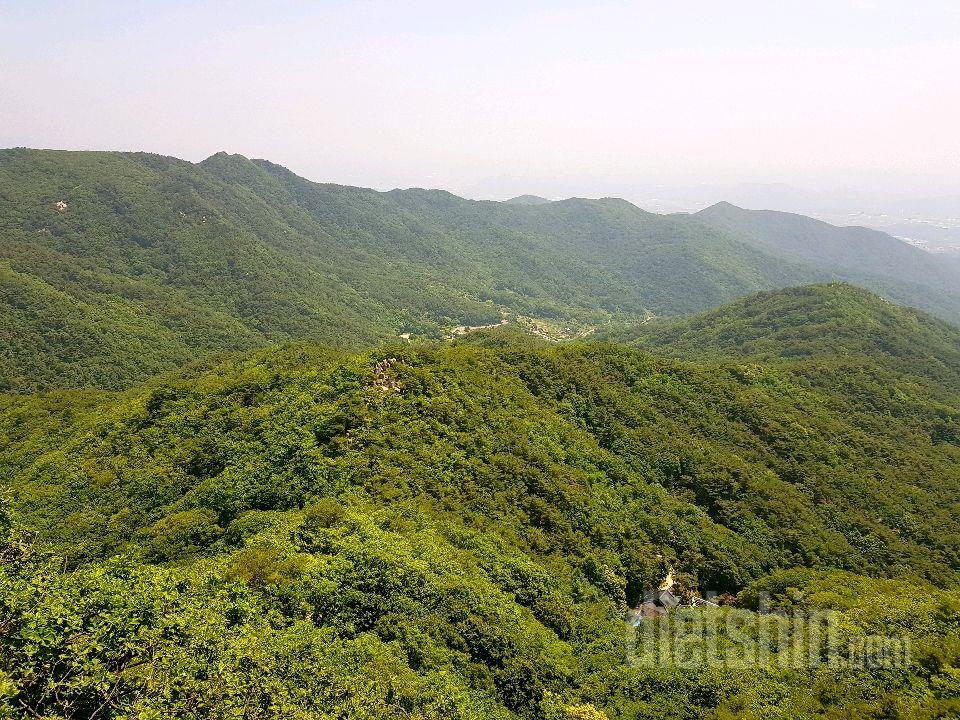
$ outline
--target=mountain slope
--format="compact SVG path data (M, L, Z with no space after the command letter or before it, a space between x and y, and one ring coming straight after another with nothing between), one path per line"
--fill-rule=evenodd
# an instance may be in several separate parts
M705 359L714 358L750 358L765 360L837 359L852 362L867 361L901 374L924 378L960 391L960 330L921 312L895 305L859 288L838 282L828 285L815 285L761 293L689 318L646 323L616 337L677 357Z
M705 538L728 538L709 551L690 535L674 548L677 566L720 588L735 587L760 568L815 564L876 573L924 574L940 582L960 570L950 545L930 544L927 521L960 538L959 518L944 514L960 497L956 433L945 432L958 418L955 389L916 383L862 357L852 370L836 363L808 362L792 365L685 365L607 343L544 347L509 338L498 348L460 344L444 348L395 348L355 357L312 348L283 347L189 372L117 400L112 410L96 404L65 424L31 430L32 397L4 401L4 461L35 524L79 557L116 551L166 515L202 506L216 513L221 526L246 509L287 509L301 505L311 493L339 493L354 485L381 499L423 494L470 509L472 523L497 515L500 527L518 537L537 532L581 533L595 521L574 507L596 491L657 496L658 516L675 512L654 487L680 488L677 502L703 502L712 520L735 532L749 528L755 556L722 528L697 530ZM732 541L738 554L700 566L685 553L701 558ZM865 502L886 505L891 484L901 487L892 506L868 519L859 508ZM119 535L104 531L116 514L132 512ZM833 437L847 437L843 460L833 456ZM708 501L729 482L741 495ZM900 512L929 519L910 530ZM568 509L556 517L549 507L557 502ZM830 500L826 509L812 502L815 496ZM833 372L845 387L823 378ZM394 359L375 368L379 355ZM530 492L548 504L531 504ZM625 495L614 506L632 506Z
M436 338L454 326L496 323L504 312L560 327L594 325L614 316L627 318L695 311L767 286L784 284L802 274L723 235L679 220L648 214L624 202L572 200L533 206L468 201L440 191L408 190L388 193L308 182L273 164L220 153L198 164L142 153L81 153L23 150L0 151L0 267L4 315L13 319L0 330L1 388L18 390L90 384L117 387L210 351L245 349L287 339L307 339L350 347L378 342L404 332Z
M955 322L960 292L960 262L947 256L931 254L882 232L862 227L839 227L805 216L783 212L746 210L722 201L691 216L714 228L724 230L762 251L810 266L829 274L825 279L845 280L872 290L903 304L918 307Z
M10 321L0 328L0 390L28 391L40 388L97 385L114 389L211 352L243 350L293 338L359 349L404 334L438 339L455 327L495 324L505 317L518 324L538 327L557 338L573 336L605 323L696 312L759 290L825 279L829 271L756 247L756 240L706 226L700 217L651 215L620 199L568 200L537 204L468 201L442 191L413 189L385 192L310 182L272 163L219 153L198 164L142 153L83 153L16 149L0 151L0 306ZM901 298L925 300L946 317L960 317L960 305L935 288L917 285Z
M111 702L128 714L155 707L190 715L198 702L263 717L581 718L738 717L881 717L893 707L909 716L949 712L960 612L960 437L943 429L958 426L960 393L912 381L862 357L856 369L810 357L794 365L681 363L605 342L544 346L507 329L441 346L396 346L357 355L305 346L282 347L195 366L121 394L73 392L2 398L0 405L0 463L20 520L55 557L31 561L22 539L0 540L0 674L5 694L49 714ZM741 622L759 592L772 592L775 602L837 608L845 634L907 634L917 647L912 664L894 668L698 667L625 665L623 612L672 569L679 593L736 592ZM12 524L0 507L0 532Z

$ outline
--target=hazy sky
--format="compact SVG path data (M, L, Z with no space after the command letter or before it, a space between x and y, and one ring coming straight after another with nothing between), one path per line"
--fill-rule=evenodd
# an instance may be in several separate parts
M0 146L146 150L197 160L222 149L278 162L312 179L378 187L433 186L478 196L518 187L540 193L625 194L643 184L771 182L933 194L960 193L960 1L880 0L577 2L198 2L75 2L0 0Z

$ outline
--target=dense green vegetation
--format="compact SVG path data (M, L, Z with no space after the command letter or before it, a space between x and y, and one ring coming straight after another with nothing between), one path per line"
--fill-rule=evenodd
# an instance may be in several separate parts
M960 389L960 330L925 314L889 303L866 291L847 284L838 283L829 285L815 285L757 294L690 318L657 320L622 331L609 331L607 337L654 349L658 353L690 359L750 358L766 362L821 358L841 359L851 363L862 361L877 364L889 370Z
M432 190L377 191L308 182L269 162L219 154L197 164L144 153L0 152L0 719L204 718L593 720L639 718L947 718L960 713L960 330L842 283L763 292L710 311L722 302L793 283L845 278L956 322L960 272L884 235L721 205L694 216L656 216L617 199L474 202ZM831 612L840 648L874 635L911 643L898 664L793 663L804 637L785 612ZM639 637L623 620L648 590L669 576L681 598L720 592L721 605L679 609L663 621L671 636ZM746 639L764 652L764 663L637 663L642 653L729 648ZM598 327L595 341L554 345L542 337L574 337ZM509 323L464 335L457 326L491 325ZM698 638L697 622L717 631Z
M400 333L437 339L454 327L497 323L503 317L565 337L611 322L639 322L644 317L693 313L759 290L853 275L845 270L792 256L777 245L759 249L752 233L713 228L701 217L651 215L619 199L544 201L521 196L517 202L473 202L433 189L386 192L310 182L268 162L219 153L198 164L142 153L65 152L16 149L0 153L0 392L86 386L116 389L213 352L247 350L279 342L302 339L356 350L396 338ZM903 282L892 296L955 321L960 317L960 270L949 276L930 272L925 254L879 233L857 251L883 253L889 241L903 247L894 264Z
M11 496L0 527L0 715L54 717L534 718L541 720L624 718L946 718L960 713L960 392L955 385L956 354L942 355L943 366L912 363L958 345L947 326L841 284L754 297L696 321L706 359L691 363L608 342L549 345L508 327L474 333L455 343L389 346L360 353L293 345L206 360L124 392L59 391L0 400L0 468ZM851 665L794 667L784 661L791 645L761 629L754 634L774 660L759 667L650 665L626 663L624 612L671 570L680 593L725 592L724 606L676 614L757 619L758 599L767 592L778 609L833 609L843 638L885 634L912 640L910 661L893 667ZM876 321L899 350L891 353L881 332L862 336L823 308L824 302L852 322ZM651 330L671 352L685 353L686 330ZM803 307L814 325L801 333Z

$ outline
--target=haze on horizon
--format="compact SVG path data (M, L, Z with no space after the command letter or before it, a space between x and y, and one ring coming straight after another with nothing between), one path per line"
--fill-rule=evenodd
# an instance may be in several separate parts
M378 2L154 2L26 3L0 0L0 145L76 149L146 150L197 161L219 150L270 159L314 180L384 188L415 186L441 187L469 197L500 198L521 194L643 197L659 188L781 183L820 193L842 188L861 195L960 196L960 6L952 1L818 0L777 4L757 1L664 3L656 2Z

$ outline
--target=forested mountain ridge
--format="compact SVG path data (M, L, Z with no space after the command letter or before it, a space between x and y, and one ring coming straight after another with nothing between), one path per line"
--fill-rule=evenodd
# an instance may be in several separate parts
M845 283L834 283L763 292L687 318L659 319L621 331L612 331L607 334L610 339L628 342L674 357L700 360L719 359L796 361L806 359L836 359L853 363L868 362L898 373L926 379L960 391L960 329L926 314L888 302L867 291Z
M529 194L525 194L508 199L505 202L509 204L532 205L545 204L551 202L550 200L539 196Z
M308 340L350 348L369 346L403 334L439 338L455 327L495 324L505 317L562 339L610 322L695 312L759 290L825 279L827 272L759 249L728 231L710 228L697 218L653 215L619 199L508 203L470 201L438 190L377 191L310 182L272 163L219 153L198 164L144 153L70 152L17 149L0 151L0 303L5 321L0 331L0 389L16 391L90 385L117 388L211 352L249 349L287 340ZM909 299L955 318L950 302L919 288Z
M877 230L855 226L841 227L798 214L767 210L747 210L726 202L720 202L690 216L712 227L726 231L758 249L829 273L826 279L843 280L862 286L902 304L919 307L956 323L958 303L960 299L960 261L952 257L932 254Z
M763 550L768 568L816 564L874 573L924 574L936 582L954 582L956 548L928 544L929 534L907 535L896 514L857 528L872 538L867 555L847 543L835 528L843 502L881 501L888 479L908 487L896 501L921 503L911 512L932 519L940 514L932 490L955 499L957 437L943 431L958 422L956 391L924 387L864 360L853 374L830 362L803 362L782 367L732 364L719 369L669 361L611 344L595 343L555 347L530 345L518 337L493 350L466 341L447 348L386 348L400 393L388 392L372 355L353 356L309 347L284 347L189 370L183 378L160 379L155 387L116 397L94 396L92 407L64 395L72 416L60 422L35 424L30 407L46 418L50 407L28 396L4 400L3 463L20 489L32 524L80 559L120 550L142 529L170 512L209 502L222 524L244 509L285 509L302 504L303 483L338 481L353 484L370 472L352 463L366 461L367 450L437 442L447 449L405 463L394 477L408 492L450 492L458 472L472 473L493 464L484 436L503 432L504 443L541 427L567 450L552 462L568 463L574 446L599 469L616 458L661 486L677 488L681 499L702 502L729 483L758 505L739 508L767 527L751 540ZM742 570L720 570L718 564L706 582L723 590L743 582ZM268 434L302 428L287 441L267 445L242 417L247 414ZM118 512L128 518L130 536L114 538L103 530ZM829 437L850 437L844 461L830 460ZM135 491L148 505L134 513L130 491L140 473L150 492ZM449 477L441 462L450 451L470 464ZM929 465L938 458L947 465L927 491ZM830 499L829 521L815 504L802 510L812 496ZM707 504L722 515L733 506L717 497ZM790 484L825 483L795 496ZM943 530L958 523L947 515L936 521ZM776 507L787 501L799 503L792 514ZM754 554L743 546L735 565ZM134 454L145 466L131 475ZM296 408L312 396L299 421ZM838 378L851 384L856 394L835 383ZM264 453L285 458L282 463L269 462ZM893 476L887 461L898 456ZM536 525L529 517L516 530ZM518 433L513 422L532 428ZM489 476L478 487L492 488ZM253 497L242 495L252 482ZM540 461L525 459L528 470Z
M578 719L882 717L948 717L957 707L960 654L960 391L923 374L905 373L868 349L851 362L833 351L684 362L605 342L548 345L508 327L476 333L452 344L397 345L357 354L297 344L203 362L122 393L72 391L5 397L0 404L0 462L16 515L0 513L0 596L1 690L47 713L109 705L117 717L159 711L195 717L228 716L330 718ZM680 592L716 590L737 595L736 607L707 612L747 612L758 592L771 592L776 603L839 611L845 635L903 635L913 640L913 658L904 666L847 668L627 666L622 613L672 570ZM855 288L829 286L809 291L856 305L882 302ZM918 316L917 328L900 328L906 347L926 347L931 320ZM833 349L845 347L843 327L820 323L811 330ZM804 289L782 292L789 305Z
M0 384L0 403L0 718L62 719L531 720L812 720L816 718L949 718L960 712L960 329L844 283L766 290L837 274L730 228L710 228L703 219L649 214L620 199L474 203L439 190L374 190L312 183L272 163L219 153L198 164L141 153L76 153L0 150ZM644 636L644 651L697 647L710 662L644 662L624 620L643 595L669 578L686 602L717 590L720 605L677 608L672 634ZM910 650L898 663L875 664L809 647L787 612L831 613L843 652L870 638L894 639ZM949 315L949 291L917 282L906 296ZM717 651L744 644L759 651L762 663L728 663Z
M287 339L307 339L345 346L375 343L406 332L438 337L449 327L499 322L502 309L562 323L596 323L614 313L676 312L705 307L762 285L777 265L743 247L728 271L721 257L735 244L716 233L709 250L699 250L702 239L675 221L644 213L626 203L577 201L533 207L467 201L441 191L377 191L308 182L273 164L220 153L198 164L147 154L8 150L0 153L0 265L6 327L1 345L4 385L8 389L87 384L115 387L212 350L247 348ZM664 275L687 280L688 290L668 289ZM566 223L575 217L590 233L584 237ZM609 250L584 246L605 238L611 242ZM625 247L637 250L632 260L622 257Z

